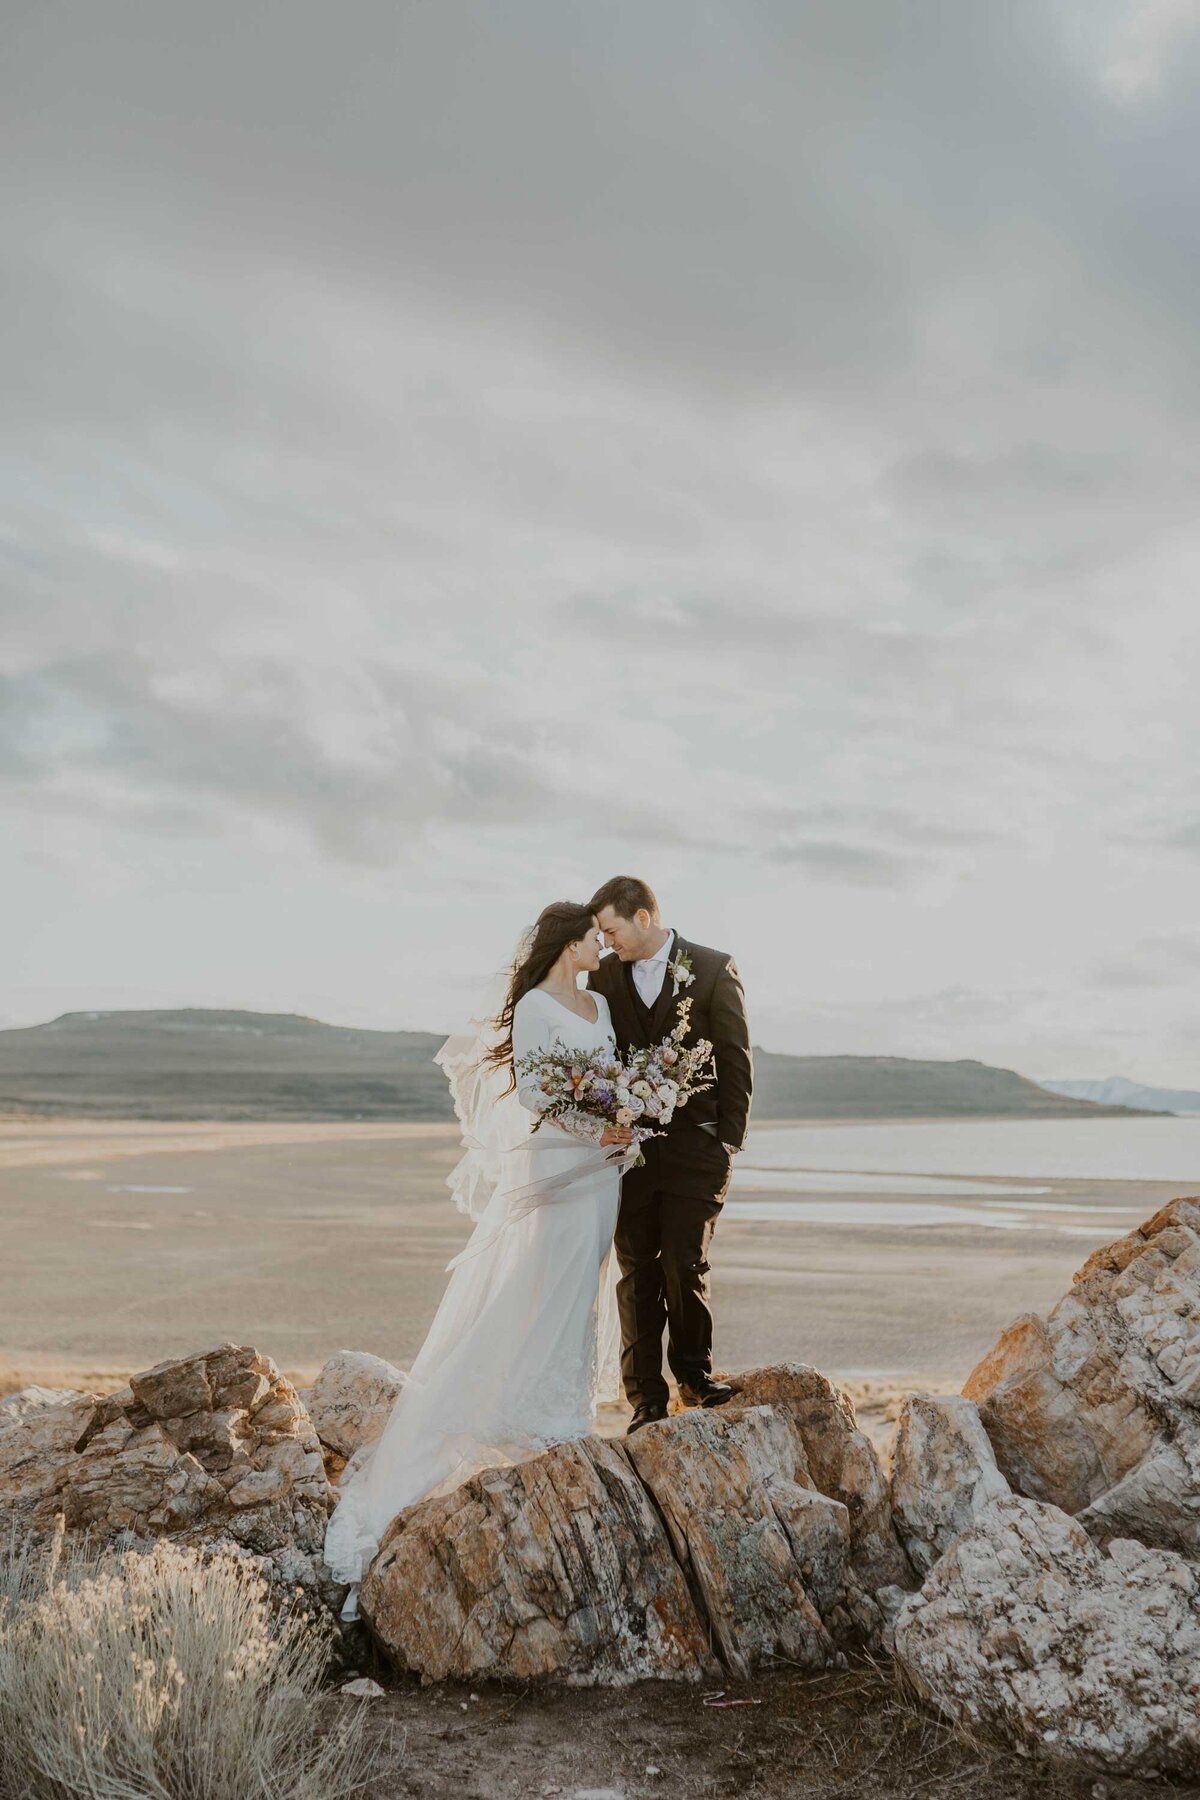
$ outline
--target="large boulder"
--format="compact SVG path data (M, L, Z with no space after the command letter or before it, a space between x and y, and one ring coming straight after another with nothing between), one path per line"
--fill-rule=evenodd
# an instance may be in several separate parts
M1123 1775L1200 1777L1200 1570L1178 1554L1115 1538L1103 1553L1077 1522L1055 1507L1009 1494L986 1503L933 1567L919 1593L907 1597L894 1628L898 1667L915 1691L961 1725L1000 1735L1024 1752Z
M1177 1199L1131 1234L1091 1255L1047 1320L1027 1314L1010 1327L964 1383L964 1394L976 1403L1002 1472L1018 1492L1056 1505L1076 1516L1095 1536L1125 1535L1200 1558L1200 1199Z
M59 1513L70 1531L86 1531L93 1543L148 1541L164 1535L195 1544L217 1542L241 1546L282 1582L328 1587L321 1551L332 1495L315 1432L294 1390L270 1358L247 1346L223 1344L194 1356L170 1360L133 1377L128 1387L108 1397L26 1390L0 1408L0 1510L20 1533L36 1538L49 1534Z
M748 1407L729 1417L715 1411L696 1411L641 1429L628 1442L628 1456L666 1523L672 1548L700 1602L720 1658L730 1673L743 1678L774 1657L783 1657L801 1667L819 1669L836 1662L838 1651L825 1620L844 1622L849 1531L847 1508L817 1491L809 1476L803 1444L788 1414L766 1407Z
M619 1444L590 1437L561 1445L527 1462L485 1471L446 1496L428 1499L402 1512L391 1525L362 1583L360 1606L374 1634L397 1666L429 1679L556 1678L570 1682L620 1684L646 1677L697 1679L715 1672L707 1634L680 1567L672 1556L661 1521Z
M580 1684L616 1683L649 1677L697 1679L721 1668L741 1677L779 1657L816 1670L836 1661L842 1648L879 1632L883 1617L853 1583L851 1520L846 1504L824 1493L811 1472L805 1442L788 1407L740 1406L680 1413L619 1442L590 1438L560 1445L515 1466L485 1471L453 1492L409 1507L393 1521L364 1579L359 1604L374 1634L399 1668L430 1678L554 1678Z
M893 1521L911 1563L922 1577L990 1500L1010 1492L1009 1483L1000 1472L974 1403L962 1396L912 1393L901 1404L893 1455L891 1492Z

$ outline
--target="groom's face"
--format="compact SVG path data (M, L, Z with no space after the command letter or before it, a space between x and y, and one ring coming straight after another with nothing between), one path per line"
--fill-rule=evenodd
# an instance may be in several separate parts
M611 905L603 908L596 917L605 941L622 962L638 961L647 954L650 941L657 932L648 910L641 909L630 919L622 918Z

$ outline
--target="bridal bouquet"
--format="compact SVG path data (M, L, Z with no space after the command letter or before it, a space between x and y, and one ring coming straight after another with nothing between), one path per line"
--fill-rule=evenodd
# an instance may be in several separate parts
M573 1109L613 1126L631 1128L637 1146L657 1135L670 1122L676 1108L685 1105L692 1095L712 1085L711 1062L714 1046L703 1038L689 1048L682 1043L688 1029L691 1001L687 998L679 1007L678 1022L669 1036L653 1047L633 1051L625 1061L605 1049L582 1055L561 1049L540 1050L518 1061L517 1076L535 1075L548 1104L533 1122L532 1129ZM640 1150L630 1166L639 1166L645 1160Z

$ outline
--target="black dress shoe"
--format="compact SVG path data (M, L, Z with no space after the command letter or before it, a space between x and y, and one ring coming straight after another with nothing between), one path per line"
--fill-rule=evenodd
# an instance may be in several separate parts
M665 1403L653 1402L637 1406L624 1434L629 1436L647 1424L660 1421L667 1417L667 1407Z
M679 1394L682 1404L686 1407L712 1407L724 1404L732 1397L734 1390L730 1384L714 1380L708 1376L703 1376L692 1383L679 1383Z

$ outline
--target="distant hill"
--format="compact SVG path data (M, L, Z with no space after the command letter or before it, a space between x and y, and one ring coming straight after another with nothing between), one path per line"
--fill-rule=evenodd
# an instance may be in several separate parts
M1128 1115L1128 1108L1049 1094L1042 1087L1014 1072L970 1059L943 1061L863 1056L795 1057L755 1051L754 1112L762 1119L995 1116L1056 1118Z
M382 1118L429 1120L453 1118L444 1075L431 1061L444 1035L338 1027L299 1015L199 1009L165 1011L74 1012L37 1027L0 1031L0 1111L171 1119L283 1119Z
M1040 1085L1055 1094L1138 1110L1179 1114L1200 1114L1200 1092L1147 1086L1121 1077L1110 1077L1098 1080L1068 1080L1042 1081Z
M442 1034L345 1028L297 1015L183 1008L171 1011L74 1012L40 1026L0 1031L0 1113L167 1119L345 1119L450 1120L453 1116L444 1077L432 1061ZM1093 1117L1125 1113L1128 1109L1055 1094L1012 1072L973 1061L938 1062L886 1057L792 1057L756 1050L755 1116L765 1119L982 1116Z

